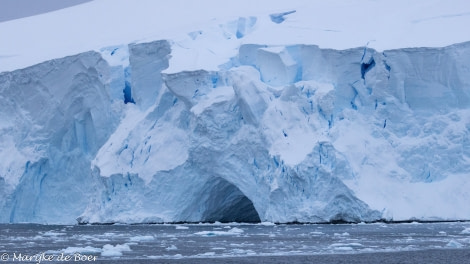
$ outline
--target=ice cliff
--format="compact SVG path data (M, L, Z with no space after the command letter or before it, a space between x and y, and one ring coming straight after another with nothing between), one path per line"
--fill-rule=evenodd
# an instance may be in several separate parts
M112 108L109 88L106 84L110 73L108 65L97 52L87 52L78 55L50 61L17 71L0 73L0 112L2 117L0 123L0 222L46 222L70 223L86 208L91 192L98 182L90 173L90 161L105 142L119 121L117 113Z
M80 223L124 223L226 221L317 222L395 220L445 220L470 219L470 180L470 42L439 48L415 48L378 51L364 47L344 50L322 49L314 45L275 46L248 44L240 46L236 55L216 69L169 71L172 48L171 41L161 41L113 47L46 62L28 68L0 74L0 132L0 222L74 223L77 218Z

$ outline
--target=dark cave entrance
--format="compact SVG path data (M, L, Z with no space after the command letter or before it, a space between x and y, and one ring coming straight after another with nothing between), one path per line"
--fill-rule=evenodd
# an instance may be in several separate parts
M202 220L208 222L213 222L218 221L223 223L230 222L236 222L257 223L261 222L260 218L251 200L242 193L236 186L224 179L220 178L216 178L207 184L207 188L204 188L207 199L205 203L205 207L206 209L202 216Z

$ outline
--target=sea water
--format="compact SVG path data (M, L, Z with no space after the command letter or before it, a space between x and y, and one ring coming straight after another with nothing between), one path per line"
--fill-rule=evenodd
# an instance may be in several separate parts
M470 222L453 222L451 223L412 223L390 224L381 223L367 224L340 224L336 225L318 224L275 225L270 223L250 224L228 223L203 224L109 225L48 225L26 224L0 224L0 262L9 263L292 263L452 263L470 263Z

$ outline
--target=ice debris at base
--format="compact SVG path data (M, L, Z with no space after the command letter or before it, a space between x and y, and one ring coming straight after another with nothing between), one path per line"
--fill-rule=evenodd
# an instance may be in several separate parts
M238 235L244 232L242 229L235 227L227 231L202 231L194 233L197 235L206 236L215 236L234 235Z
M129 245L125 244L116 244L118 245L105 244L102 249L101 256L106 257L121 257L123 254L123 252L127 252L131 251Z
M461 232L460 234L470 234L470 228L466 228L462 231Z
M446 245L446 247L453 248L462 248L463 246L462 244L454 240L450 240Z
M61 253L66 255L70 255L78 253L83 254L92 254L101 253L102 251L102 249L89 246L85 246L87 247L69 247L54 253Z
M50 61L16 71L0 73L0 95L2 99L0 129L0 222L74 223L77 218L80 223L143 223L216 221L227 222L358 222L382 219L393 220L445 220L470 219L468 172L470 168L470 42L439 48L420 48L377 51L365 47L344 50L322 49L314 45L271 46L246 44L240 47L237 54L217 70L196 70L162 73L169 65L173 47L166 39L149 43L133 44L118 56L130 56L109 64L98 52L89 52ZM118 254L116 249L109 248L109 254Z
M152 241L156 238L154 236L148 235L144 235L140 236L135 236L130 238L130 241L133 242L139 242Z
M113 245L109 244L105 244L102 248L98 248L89 246L83 247L68 247L64 249L57 251L52 251L50 250L44 253L51 254L63 254L67 255L84 254L92 255L100 253L104 257L121 257L123 254L123 252L128 252L132 251L128 244L119 244Z

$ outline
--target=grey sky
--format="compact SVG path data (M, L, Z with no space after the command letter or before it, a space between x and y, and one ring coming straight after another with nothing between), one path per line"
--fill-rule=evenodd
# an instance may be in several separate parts
M92 0L0 0L0 22L6 21L19 18L35 15L60 9L64 8L78 4L91 1Z

